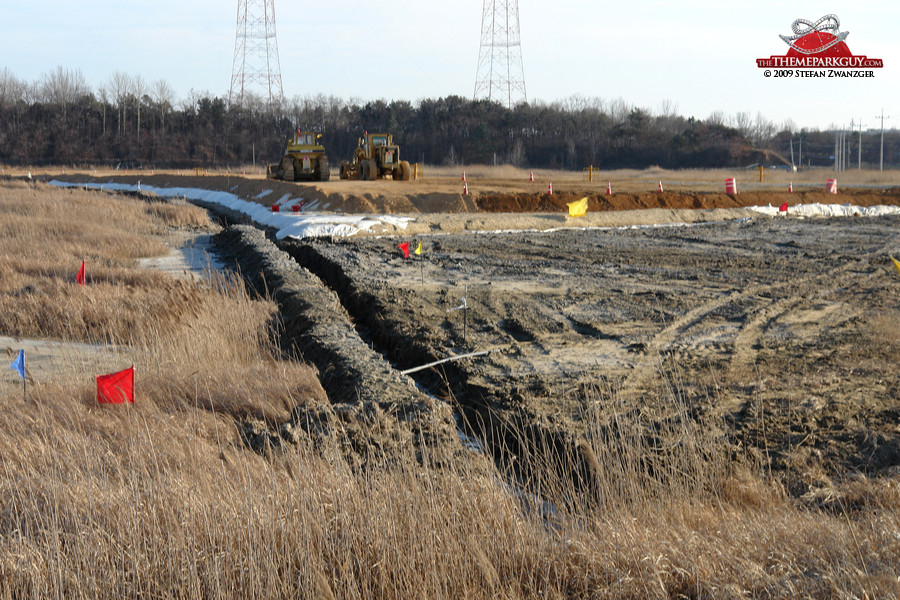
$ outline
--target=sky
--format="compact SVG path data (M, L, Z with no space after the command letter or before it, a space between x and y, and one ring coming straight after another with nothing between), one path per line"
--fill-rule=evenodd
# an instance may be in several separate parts
M633 0L629 2L519 0L521 43L528 101L554 102L576 96L614 101L619 99L657 114L667 105L685 117L708 118L712 112L761 114L778 125L790 120L799 128L857 127L861 120L865 129L880 129L883 109L886 129L900 126L900 3L895 0L864 0L836 5L817 1L777 1ZM385 3L345 0L276 2L277 42L285 97L330 94L348 100L416 100L454 95L473 97L480 42L482 0L446 2L401 0ZM32 2L5 0L0 23L0 66L24 81L35 82L59 67L80 71L94 90L118 72L141 76L145 82L167 80L180 100L192 92L228 97L234 55L237 0L97 0ZM873 78L833 79L766 78L755 59L785 54L789 48L778 36L791 34L791 24L800 17L813 22L830 13L838 15L851 52L885 61Z

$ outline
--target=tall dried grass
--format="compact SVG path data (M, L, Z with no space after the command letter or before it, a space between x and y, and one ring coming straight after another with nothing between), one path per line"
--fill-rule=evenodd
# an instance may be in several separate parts
M15 597L120 597L125 596L315 598L666 598L893 597L900 590L894 572L899 559L897 488L860 480L856 497L863 502L852 512L835 514L798 508L777 489L748 475L727 477L719 490L698 490L690 481L658 483L640 458L641 443L631 448L623 437L608 447L596 437L590 444L604 468L597 483L601 502L587 501L570 484L541 490L549 496L575 499L553 510L527 494L513 491L498 477L485 477L460 465L442 470L414 468L391 472L354 473L344 465L325 462L301 446L263 458L239 446L231 418L204 408L201 388L194 409L182 410L146 403L122 410L98 409L60 390L0 416L0 451L4 468L0 481L0 589ZM633 458L614 460L624 450ZM675 469L681 460L660 466Z
M276 421L311 395L321 394L308 368L279 360L274 347L270 303L249 298L238 281L222 278L190 287L132 271L127 256L112 251L97 258L108 272L84 291L103 285L117 301L92 296L99 322L133 311L129 335L112 334L108 323L61 329L35 306L29 335L65 335L91 342L116 338L138 365L138 401L134 406L100 407L93 401L93 380L74 359L50 382L35 381L26 404L18 397L5 397L0 422L0 597L78 598L165 597L292 598L660 598L895 597L900 590L895 572L900 560L900 493L895 482L856 479L842 489L848 510L832 512L798 506L775 485L729 466L715 422L696 424L674 385L651 419L639 411L626 411L611 390L586 391L584 417L591 425L587 442L573 452L588 458L587 487L557 474L575 458L538 447L507 459L530 465L527 493L507 483L515 477L490 476L459 462L440 469L405 466L393 471L353 472L346 464L326 462L303 445L259 456L240 444L235 420L254 415ZM141 201L71 192L52 202L92 204L118 203L99 235L120 227L141 227L140 248L160 221L143 222ZM70 295L71 268L19 271L9 253L20 246L4 238L0 262L24 286L40 276L51 294ZM40 227L22 222L9 235L47 240L72 226L48 218ZM148 302L159 296L155 307L174 306L166 315L136 315L138 305L119 308L132 296ZM28 199L37 206L56 194L45 190ZM21 287L6 286L0 297L14 296ZM47 306L65 302L48 293ZM77 250L92 238L70 243Z

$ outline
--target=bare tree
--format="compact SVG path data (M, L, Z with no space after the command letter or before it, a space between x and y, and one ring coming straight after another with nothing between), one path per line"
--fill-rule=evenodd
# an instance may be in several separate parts
M40 87L37 82L30 82L32 83L25 82L23 89L23 99L27 105L31 105L40 101L41 98Z
M509 154L508 160L509 164L516 166L524 166L526 159L526 155L523 141L519 138L515 140L515 141Z
M75 103L80 98L90 93L90 89L86 82L84 75L79 70L71 71L60 66L42 77L40 87L41 94L46 102L60 105L63 110L63 115L65 119L68 106Z
M146 89L146 84L141 75L137 74L132 80L133 89L136 100L137 124L137 138L140 142L141 134L141 113L142 99Z
M677 104L670 99L665 99L660 103L658 116L656 123L657 129L668 135L674 135L678 130L681 125L682 118L677 114Z
M756 118L753 129L753 138L756 144L760 145L774 135L775 131L775 125L764 116L762 112L758 112Z
M120 71L116 71L112 76L109 85L111 91L115 98L119 115L118 132L119 136L125 133L125 128L127 109L127 101L129 96L132 92L132 81L129 75Z
M628 117L631 111L631 107L623 98L619 97L610 103L610 113L614 122L619 123L623 123Z
M4 107L8 105L14 104L20 100L24 100L25 84L16 78L15 76L8 68L4 67L0 72L0 107Z
M579 94L574 94L562 102L562 106L563 110L573 113L579 112L585 110L588 106L587 100Z
M165 117L172 109L172 104L174 100L174 90L166 80L161 79L156 81L152 85L152 96L157 108L159 112L160 124L161 129L165 129Z
M740 131L743 136L750 138L752 131L752 120L748 112L737 112L733 120L734 127Z
M100 101L102 113L102 132L105 136L107 125L107 107L109 103L109 90L106 84L101 84L98 88L97 92Z
M726 117L724 112L720 110L716 110L711 113L707 118L707 123L711 125L716 125L720 126L725 125L726 121Z
M199 101L202 96L201 94L192 88L189 92L187 97L179 101L179 105L183 113L192 114L196 112Z
M672 100L667 98L660 102L658 115L662 117L669 117L673 116L677 114L677 104Z
M787 131L791 133L797 132L799 129L795 122L792 119L788 118L783 123L781 127L781 131Z

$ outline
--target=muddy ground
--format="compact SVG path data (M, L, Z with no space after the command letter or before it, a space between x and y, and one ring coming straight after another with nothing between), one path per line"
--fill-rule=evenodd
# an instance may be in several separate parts
M874 475L900 475L900 278L888 255L900 255L900 217L826 219L756 218L653 228L496 233L466 225L464 232L359 238L323 241L281 241L279 245L335 292L362 339L401 371L470 351L490 354L441 365L411 375L423 389L449 402L486 444L514 451L518 442L502 432L515 430L564 448L578 448L580 438L624 422L660 437L652 442L662 449L682 444L671 423L697 424L730 460L781 475L792 493L801 495L829 489L831 480L859 472ZM843 189L837 197L812 189L792 194L769 190L728 195L711 192L624 193L611 195L576 185L553 196L521 189L464 196L450 191L456 181L417 194L400 182L377 182L363 195L353 191L363 182L333 182L311 186L235 178L180 178L159 174L147 184L217 188L252 200L264 189L275 189L259 203L276 201L281 193L326 195L333 211L354 212L505 214L501 228L493 218L487 228L513 230L539 212L564 219L565 203L588 194L591 212L642 209L733 209L751 205L817 203L900 204L898 189ZM424 251L405 260L396 245L404 240Z
M900 379L896 363L900 355L900 277L887 255L900 253L900 217L873 219L769 219L657 229L422 236L423 255L403 260L392 238L282 244L288 251L337 290L362 330L402 370L465 352L492 350L491 354L435 367L413 376L433 393L455 403L470 421L504 420L568 436L630 412L648 429L668 421L688 418L720 431L719 439L734 459L782 472L799 495L856 470L875 475L896 471L900 461Z

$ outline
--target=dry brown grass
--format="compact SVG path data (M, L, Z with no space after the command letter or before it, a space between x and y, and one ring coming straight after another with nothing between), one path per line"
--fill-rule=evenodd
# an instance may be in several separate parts
M156 217L169 227L195 229L207 229L209 226L209 217L205 212L192 205L185 203L180 203L174 199L169 201L152 202L147 207L148 213Z
M536 500L520 501L499 479L476 476L464 468L355 474L340 464L327 464L300 447L265 459L239 446L231 419L203 408L202 389L193 410L177 411L144 403L129 410L101 410L60 391L0 417L0 449L5 471L0 480L1 586L14 596L101 597L142 596L206 597L463 598L697 598L894 597L899 589L893 570L899 559L896 486L860 480L858 494L868 505L862 514L800 510L775 488L749 476L728 478L720 494L689 493L680 485L667 486L665 498L643 493L647 477L612 467L600 483L611 495L599 505L577 502L544 520ZM622 493L622 476L638 475ZM573 493L570 489L544 490L555 496Z
M20 395L1 398L0 430L0 597L78 598L165 597L186 598L794 598L894 598L900 591L896 570L900 560L900 493L896 481L858 478L838 486L844 503L829 511L799 506L776 485L734 468L719 452L715 430L684 422L685 401L673 390L665 427L650 430L640 413L588 414L594 424L588 445L578 450L591 455L591 494L555 475L572 457L525 453L516 459L539 466L530 484L556 503L555 511L495 478L459 463L441 470L408 466L397 471L354 473L344 464L327 463L302 446L260 457L241 444L234 419L256 414L276 421L308 396L320 394L308 368L279 360L274 349L270 303L249 298L237 282L221 278L210 284L186 285L132 270L134 255L145 255L159 222L141 201L86 193L21 190L35 219L5 230L2 240L3 302L27 285L44 285L46 305L82 310L97 304L96 325L58 327L36 302L27 325L29 335L55 335L92 342L116 339L138 366L135 406L97 407L92 376L77 359L68 361L51 381L34 381L25 404ZM59 205L78 205L80 213L107 209L98 240L123 227L139 249L95 251L100 273L72 300L73 266L41 267L39 259L16 258L19 243L36 238L30 253L53 246L69 248L56 259L74 261L93 237L75 235ZM598 390L584 399L587 406L616 406L615 394ZM127 314L128 335L108 324ZM7 208L9 190L0 189L0 211Z

